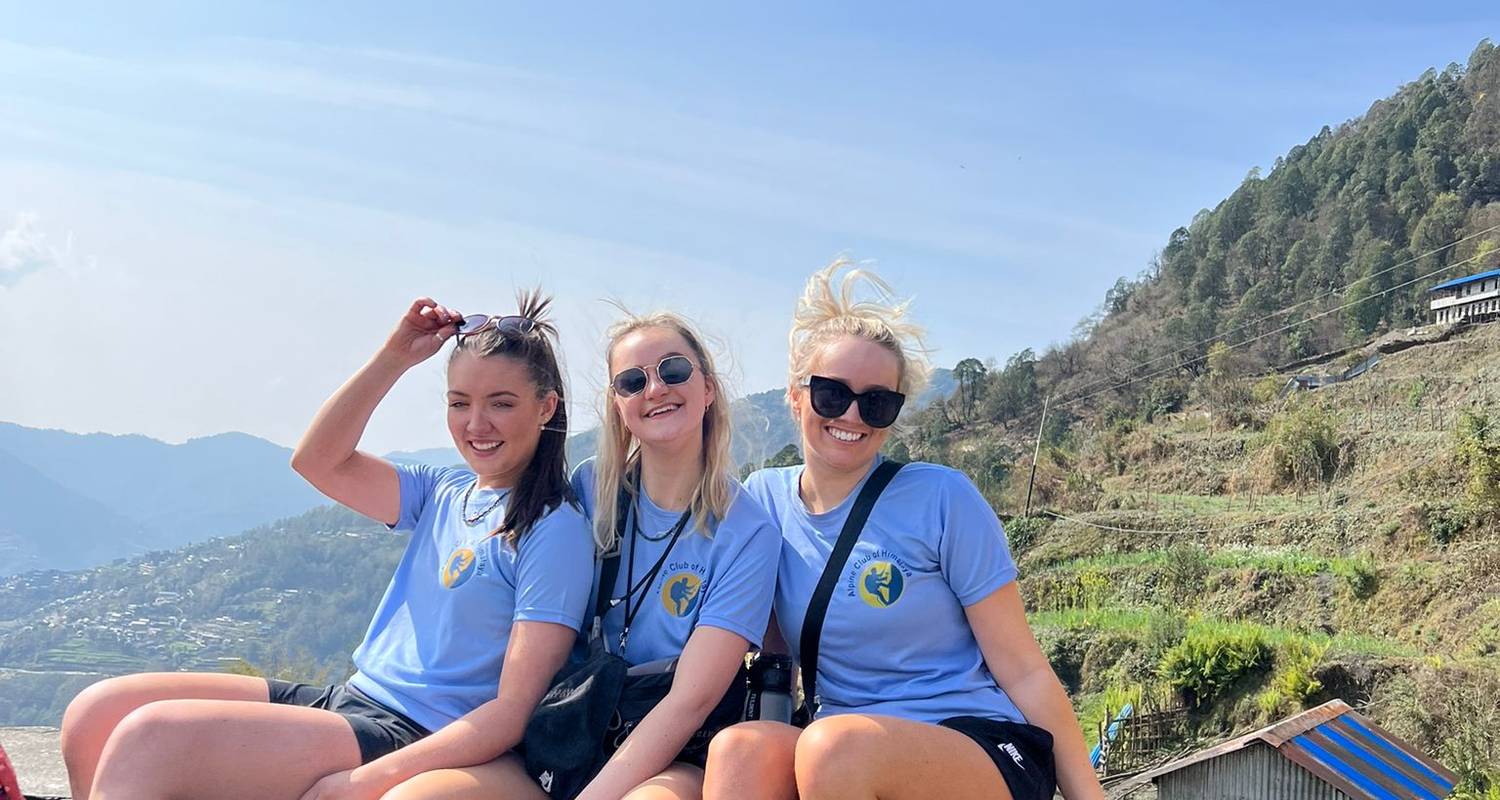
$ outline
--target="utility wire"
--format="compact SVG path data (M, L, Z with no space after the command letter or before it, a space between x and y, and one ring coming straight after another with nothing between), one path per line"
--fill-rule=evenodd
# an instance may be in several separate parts
M1288 331L1302 324L1322 318L1359 304L1417 283L1459 266L1472 262L1478 258L1478 254L1467 259L1447 265L1443 267L1402 283L1324 311L1297 322L1282 326L1226 347L1230 350L1234 350L1274 335ZM1059 407L1068 407L1103 393L1120 389L1132 384L1176 370L1187 364L1191 364L1206 359L1207 353L1170 366L1166 368L1128 379L1120 383L1064 401Z
M1332 289L1308 299L1288 306L1263 317L1244 323L1230 330L1189 344L1131 367L1132 371L1197 348L1287 314L1299 308L1345 291L1360 281L1378 277L1488 233L1500 230L1500 223L1401 262L1388 268ZM1107 378L1078 387L1075 391L1081 391L1106 383L1111 379ZM1472 258L1449 265L1445 269L1474 260Z

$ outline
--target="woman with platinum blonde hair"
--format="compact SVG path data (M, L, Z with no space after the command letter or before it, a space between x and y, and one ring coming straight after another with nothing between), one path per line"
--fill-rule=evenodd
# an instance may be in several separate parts
M1029 629L1015 580L1017 573L999 519L968 478L956 470L930 463L896 464L879 455L906 399L920 391L929 372L921 332L881 278L842 259L811 276L795 313L790 335L789 402L800 433L805 465L759 470L745 484L780 526L783 542L774 607L774 625L803 666L806 728L768 721L749 722L724 730L711 743L704 796L710 800L762 798L965 798L1046 800L1059 785L1069 800L1103 798L1067 696Z

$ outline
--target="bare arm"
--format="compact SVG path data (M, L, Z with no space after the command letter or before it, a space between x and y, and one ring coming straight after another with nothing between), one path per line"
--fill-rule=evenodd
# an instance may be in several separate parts
M568 626L545 622L522 621L514 623L503 663L497 698L486 702L428 737L348 772L336 773L325 778L305 794L303 800L325 800L329 798L377 798L402 782L421 773L439 769L467 767L487 763L519 744L527 723L565 659L578 633Z
M326 496L360 513L387 524L396 524L400 508L399 485L395 469L388 462L355 449L376 407L406 370L435 354L455 329L452 324L459 316L428 298L420 298L413 303L383 347L323 404L295 449L290 466Z
M749 645L745 638L720 628L701 625L691 634L679 659L670 692L640 723L580 795L578 800L618 800L640 784L654 777L668 767L718 703L737 674Z
M1059 787L1067 800L1102 800L1104 793L1089 761L1087 747L1067 695L1037 643L1029 627L1016 583L1012 581L981 600L965 608L966 615L989 668L1000 686L1024 714L1028 722L1051 732L1054 742L1053 748Z

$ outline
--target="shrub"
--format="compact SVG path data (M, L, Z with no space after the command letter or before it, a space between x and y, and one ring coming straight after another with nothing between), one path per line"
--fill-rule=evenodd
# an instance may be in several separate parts
M1296 403L1273 417L1257 440L1272 484L1276 488L1290 487L1306 488L1331 479L1340 465L1340 446L1337 415L1319 403L1309 401Z
M1193 632L1165 654L1159 669L1161 677L1191 705L1196 707L1213 701L1239 680L1263 668L1270 654L1270 648L1261 632L1255 630Z
M1183 380L1174 377L1155 380L1148 387L1139 404L1141 419L1150 423L1160 416L1180 410L1188 398L1189 387Z
M1379 585L1378 574L1373 562L1361 559L1350 562L1345 566L1336 570L1344 580L1352 596L1361 600L1367 599L1375 594Z
M1017 554L1028 550L1039 541L1041 536L1050 526L1050 519L1043 517L1014 517L1004 526L1007 539L1012 551Z
M1164 598L1170 605L1177 605L1193 598L1202 593L1210 567L1208 555L1201 547L1188 543L1177 543L1167 550L1163 571L1162 587L1168 596Z
M1459 421L1455 434L1456 461L1465 471L1466 498L1475 509L1488 510L1500 509L1500 433L1492 429L1492 422L1500 426L1500 419L1492 419L1488 413L1483 411L1465 411Z
M1408 405L1412 408L1420 408L1423 401L1430 389L1430 387L1426 380L1420 378L1411 382L1408 387L1406 400Z
M1277 656L1277 670L1270 685L1285 698L1296 703L1301 708L1311 696L1322 690L1322 683L1312 675L1321 663L1326 651L1326 647L1295 639L1288 642Z
M1272 375L1263 378L1254 384L1251 391L1252 399L1256 402L1262 404L1272 401L1279 394L1284 382L1279 376Z
M1457 539L1469 526L1473 516L1462 508L1449 504L1422 504L1421 511L1425 526L1434 541L1441 545L1446 545Z

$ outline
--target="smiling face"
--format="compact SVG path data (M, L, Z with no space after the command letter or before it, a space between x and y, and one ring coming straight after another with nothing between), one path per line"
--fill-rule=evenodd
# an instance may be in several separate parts
M447 423L454 442L465 461L480 479L481 487L500 488L513 486L531 461L540 439L542 426L550 420L556 410L558 399L556 393L548 392L540 396L524 362L505 356L482 357L465 351L454 356L448 367Z
M609 355L609 376L614 376L631 367L644 367L648 380L644 390L626 398L611 389L610 401L629 432L644 446L669 446L683 443L687 437L702 437L705 410L716 400L714 388L705 378L700 361L687 341L677 331L660 327L645 327L626 333L616 342ZM674 386L663 383L656 367L662 359L674 355L685 356L694 366L688 381Z
M890 434L890 428L874 429L860 418L858 404L853 402L840 417L833 419L821 417L811 408L807 387L797 386L790 390L793 413L799 424L805 458L808 462L819 461L822 466L838 472L867 470ZM901 363L894 352L864 338L850 335L835 339L822 346L814 355L811 362L811 373L845 382L856 393L876 389L899 390Z

